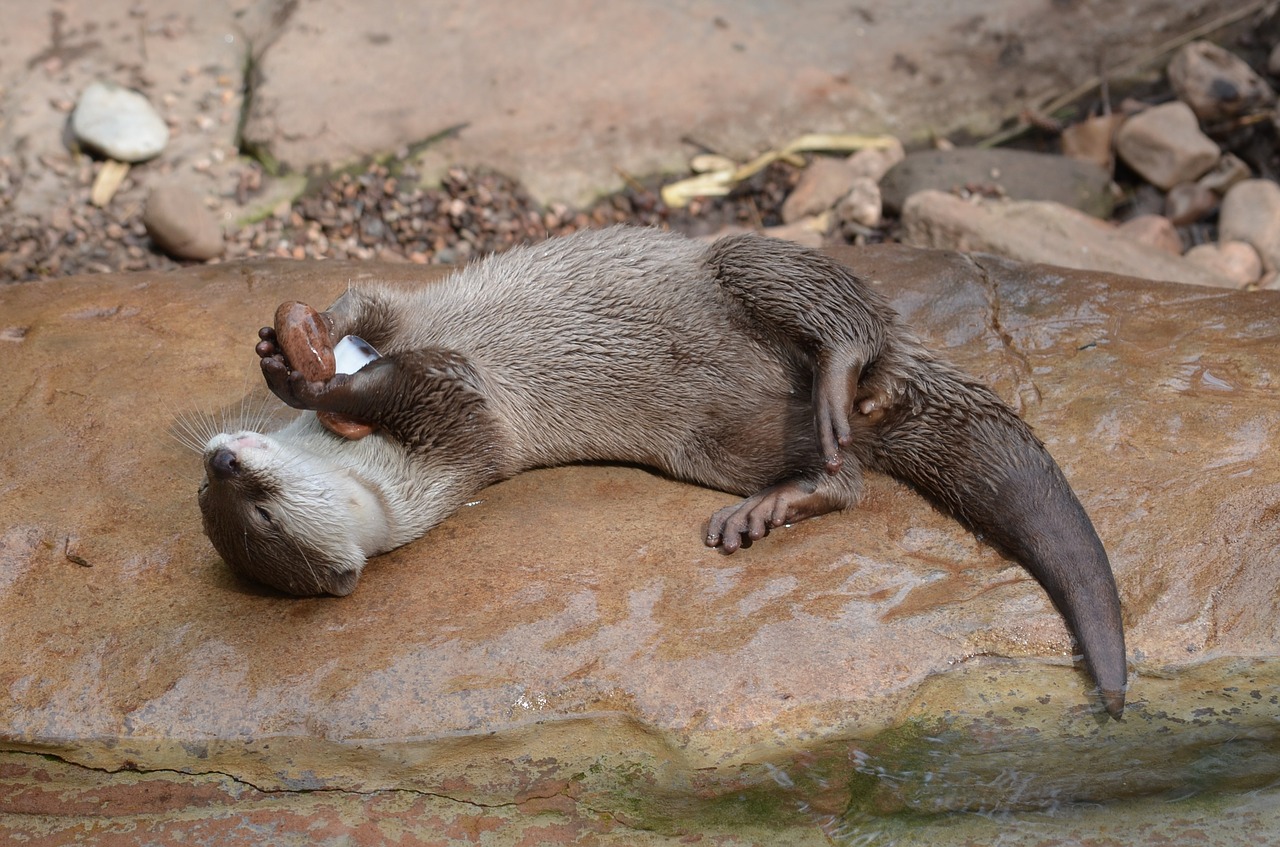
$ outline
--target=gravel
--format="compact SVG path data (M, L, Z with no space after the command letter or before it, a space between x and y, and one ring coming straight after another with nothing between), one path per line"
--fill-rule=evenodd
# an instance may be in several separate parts
M623 223L664 227L694 236L711 235L727 227L759 228L781 224L781 204L800 176L800 168L780 163L771 166L726 197L696 201L684 209L668 209L659 196L660 180L639 181L583 210L558 204L542 207L516 181L492 171L452 168L437 187L423 188L418 174L403 161L391 160L315 180L302 196L268 216L228 233L224 261L253 257L368 259L456 265L474 257L590 227ZM44 218L13 216L5 206L21 173L10 158L0 158L0 282L24 281L80 273L173 268L183 264L157 251L142 224L142 191L127 183L113 202L101 210L87 202L96 164L86 158L63 178L71 185L67 201ZM267 180L257 163L249 163L239 180L235 200L243 205L261 191Z

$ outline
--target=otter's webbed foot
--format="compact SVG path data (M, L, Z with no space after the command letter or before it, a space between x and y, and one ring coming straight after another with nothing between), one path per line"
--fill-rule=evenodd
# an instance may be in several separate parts
M720 548L727 555L762 538L772 529L848 506L855 502L861 490L861 475L847 468L838 478L826 476L817 480L806 478L791 479L771 486L737 504L719 510L710 518L705 539L707 546Z
M839 473L844 461L842 448L847 447L852 439L851 415L853 398L856 394L864 363L859 350L831 351L820 357L815 369L812 401L814 408L816 434L823 463L829 474Z

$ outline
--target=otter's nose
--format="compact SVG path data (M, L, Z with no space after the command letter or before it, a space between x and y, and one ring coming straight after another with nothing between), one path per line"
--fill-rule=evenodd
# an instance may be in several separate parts
M206 466L209 474L220 479L229 479L239 475L241 471L241 463L233 451L224 446L216 449L206 460Z

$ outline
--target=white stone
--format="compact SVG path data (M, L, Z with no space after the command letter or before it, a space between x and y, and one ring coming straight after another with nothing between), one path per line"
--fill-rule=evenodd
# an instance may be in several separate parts
M71 118L72 131L82 144L112 159L125 162L138 162L155 157L163 150L169 139L169 128L144 95L110 83L95 82L88 86L81 95Z

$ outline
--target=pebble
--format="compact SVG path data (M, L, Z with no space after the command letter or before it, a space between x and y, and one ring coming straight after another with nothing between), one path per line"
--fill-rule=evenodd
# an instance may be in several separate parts
M878 227L882 221L882 201L881 194L877 181L867 176L856 177L850 190L838 203L835 208L835 217L840 224L851 223L870 228Z
M854 181L854 173L846 160L825 156L818 156L804 170L799 181L782 205L781 216L784 224L790 224L807 217L819 214L830 209L843 197L849 193Z
M1185 258L1229 280L1237 286L1243 288L1258 282L1263 272L1262 260L1257 251L1248 243L1241 241L1224 241L1197 245L1186 252Z
M1238 183L1229 190L1223 199L1219 215L1219 237L1221 241L1239 240L1250 244L1259 252L1265 271L1280 270L1280 185L1270 180L1258 179L1248 179Z
M957 148L949 150L929 150L912 153L886 173L880 182L885 211L892 214L900 211L908 197L919 191L932 189L943 191L963 189L972 194L1008 197L1015 200L1040 200L1060 203L1102 218L1109 216L1113 203L1110 174L1093 163L1078 161L1061 156L1002 148Z
M1275 92L1246 62L1223 48L1208 41L1196 41L1183 46L1172 58L1167 68L1168 79L1178 98L1189 106L1200 120L1212 122L1226 120L1256 109L1265 107L1275 102Z
M878 182L889 169L905 158L905 151L901 142L895 138L888 147L863 149L851 154L846 161L850 170L855 177L866 177Z
M159 248L176 258L203 261L218 257L224 252L223 234L216 218L203 202L203 197L197 192L180 185L169 184L158 186L149 193L143 214L143 222L148 233Z
M1173 186L1166 195L1164 214L1175 226L1185 226L1203 219L1218 206L1219 198L1215 192L1198 182L1194 183L1187 182Z
M826 214L806 218L780 226L768 227L761 231L763 235L770 237L794 242L812 248L821 248L825 242L825 236L829 226L829 218Z
M1133 218L1120 224L1117 228L1119 232L1134 242L1153 247L1176 256L1182 255L1182 243L1173 222L1168 218L1160 215L1144 214Z
M1226 153L1221 157L1216 165L1199 179L1197 183L1223 196L1233 185L1252 176L1249 166L1233 153Z
M1147 180L1162 189L1167 190L1178 183L1194 181L1212 168L1222 155L1217 145L1201 131L1194 112L1185 103L1174 101L1153 107L1132 116L1122 124L1116 135L1116 149L1120 158Z
M1118 112L1105 115L1094 116L1064 128L1060 138L1063 155L1076 160L1090 162L1110 173L1115 165L1113 147L1115 132L1126 117Z
M131 163L143 161L158 156L169 140L169 128L144 95L110 83L95 82L89 85L80 96L71 117L72 131L81 144L114 160Z

